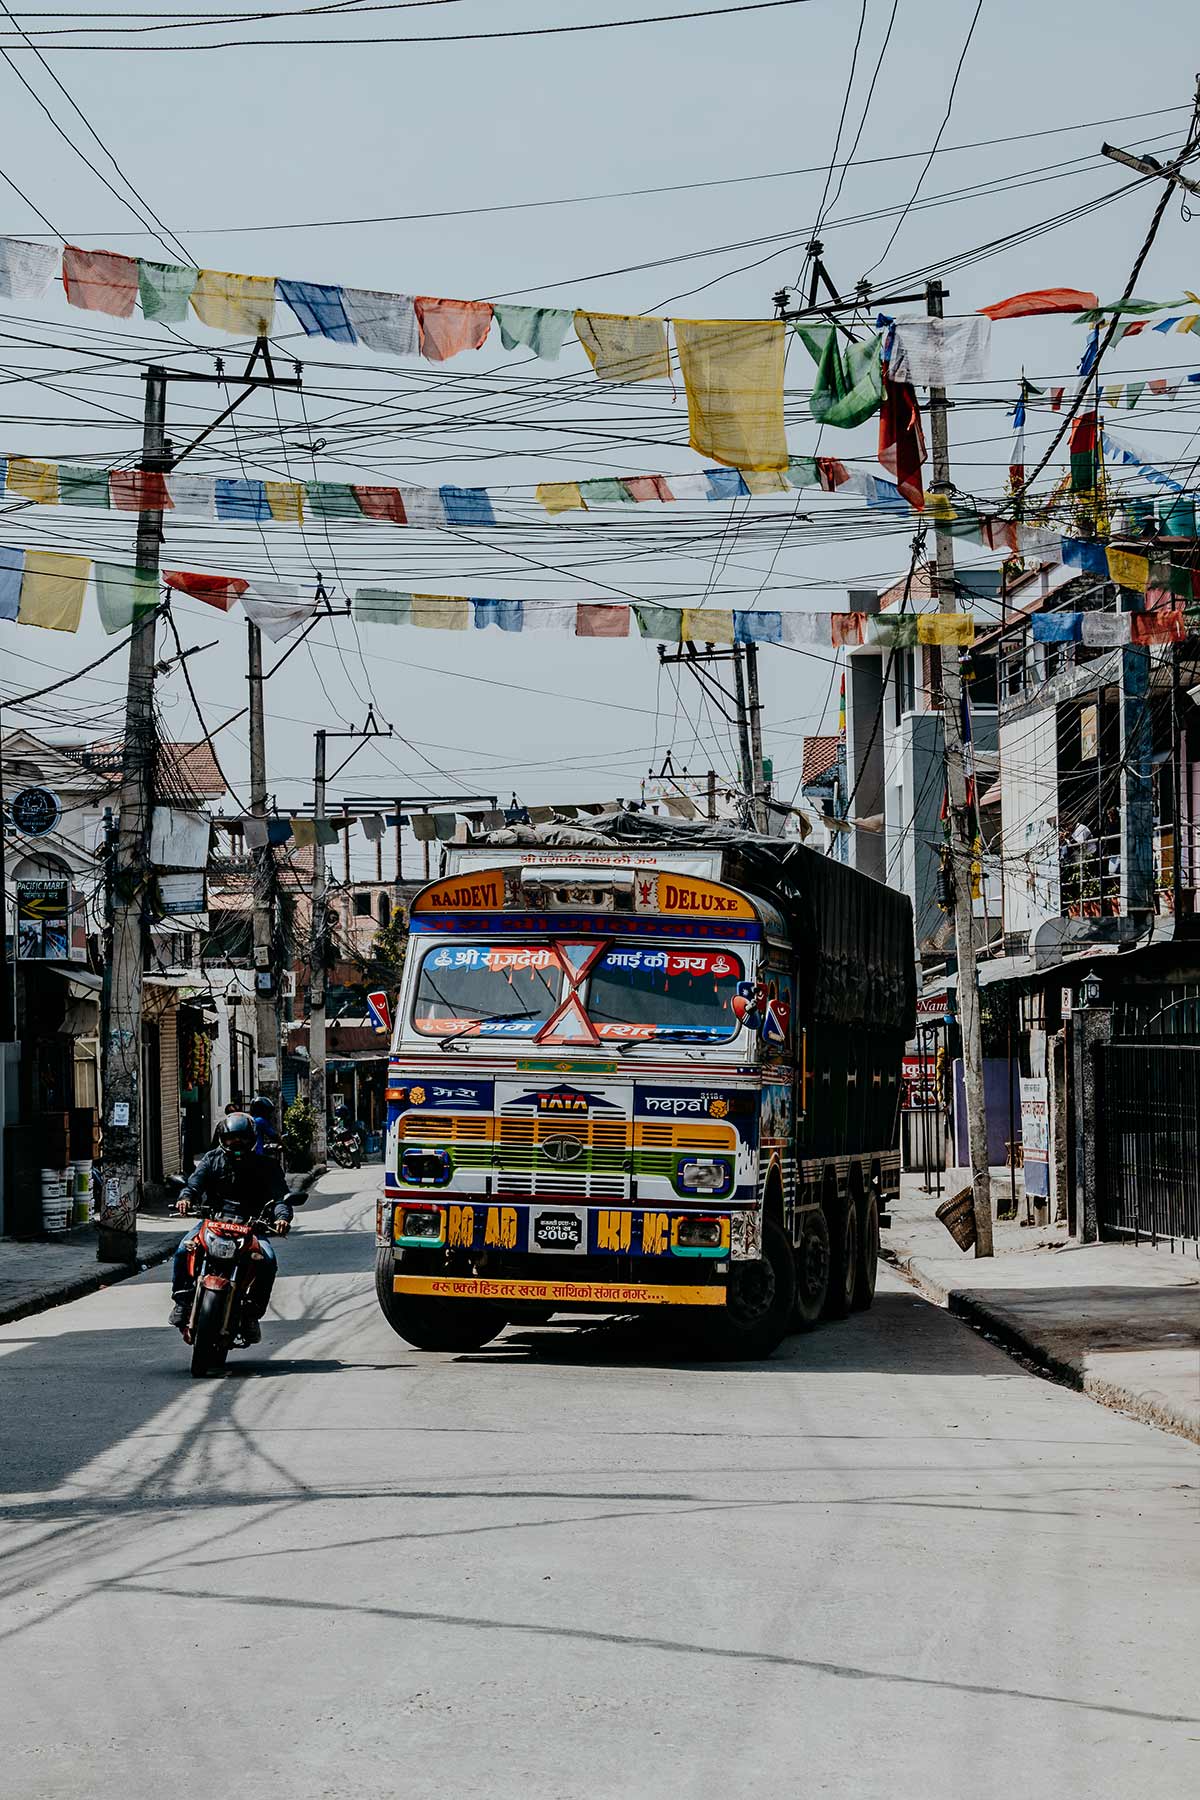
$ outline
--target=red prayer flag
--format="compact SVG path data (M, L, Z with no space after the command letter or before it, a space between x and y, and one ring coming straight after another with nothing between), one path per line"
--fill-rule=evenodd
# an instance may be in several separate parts
M164 474L158 471L134 469L130 470L112 470L109 477L111 505L117 509L137 512L173 509L173 502L168 491Z
M830 614L831 628L831 642L834 647L856 646L863 643L865 614L859 612L835 613Z
M367 517L402 525L408 522L400 490L394 487L354 485L353 491L362 512Z
M1096 309L1099 305L1098 294L1066 288L1051 288L1022 293L977 310L983 315L993 320L1016 318L1041 314L1074 313Z
M672 501L674 497L669 488L666 479L658 474L647 476L621 478L621 482L635 502Z
M1056 386L1051 388L1051 411L1058 412L1061 408L1065 390L1064 386Z
M1184 612L1182 608L1174 607L1152 612L1135 613L1130 616L1131 642L1136 645L1160 644L1182 641L1185 635Z
M166 570L161 577L168 587L224 611L247 589L249 582L242 578L193 572Z
M629 606L621 603L578 603L576 610L576 635L580 637L623 638L629 636Z
M849 480L849 472L844 464L838 459L831 457L818 457L814 460L820 488L826 492L832 492Z
M878 461L892 477L902 496L914 509L922 510L925 504L921 468L926 459L926 449L916 395L911 384L897 384L891 380L886 363L883 367L883 396L880 414Z
M491 327L493 311L490 302L449 300L428 296L415 296L413 302L418 321L421 353L428 360L443 361L468 349L478 349L484 344Z
M63 250L62 267L63 286L69 303L79 308L100 311L115 317L127 318L132 315L139 285L137 260L120 254L99 250L85 250L68 244Z

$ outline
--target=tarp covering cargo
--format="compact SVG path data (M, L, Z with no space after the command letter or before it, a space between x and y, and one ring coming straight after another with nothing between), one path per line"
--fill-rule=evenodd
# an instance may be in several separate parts
M724 880L772 901L786 917L799 950L800 1001L807 1018L839 1024L894 1030L908 1038L915 1028L915 967L912 911L909 897L796 842L756 835L732 825L707 821L668 821L650 813L625 810L583 824L509 827L471 839L472 844L582 849L720 849Z

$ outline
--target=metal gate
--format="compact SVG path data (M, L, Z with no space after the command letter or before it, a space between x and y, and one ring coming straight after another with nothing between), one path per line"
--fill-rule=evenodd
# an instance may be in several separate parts
M1103 1150L1099 1188L1098 1221L1101 1235L1200 1241L1200 1045L1139 1043L1104 1045L1099 1048L1101 1083L1098 1109Z

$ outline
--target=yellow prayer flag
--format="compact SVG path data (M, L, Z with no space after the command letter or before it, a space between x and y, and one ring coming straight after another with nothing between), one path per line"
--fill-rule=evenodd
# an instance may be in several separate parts
M304 489L300 483L267 480L264 484L272 519L278 522L304 524Z
M600 380L629 383L653 379L670 379L670 364L666 324L664 319L601 313L575 312L574 319L576 333Z
M72 633L78 630L91 563L86 557L29 549L25 556L17 619L18 623Z
M948 495L940 492L927 492L925 498L924 517L936 523L953 523L957 521L958 515Z
M1149 582L1149 562L1147 557L1108 546L1106 553L1109 574L1114 583L1123 588L1145 593Z
M792 491L784 475L777 470L756 471L752 469L743 469L741 473L747 487L752 495L767 495L780 492L788 493Z
M463 597L414 594L412 598L411 624L416 627L436 629L457 630L467 629L471 622L471 610L469 598Z
M10 456L7 467L6 489L8 493L41 504L55 505L59 499L58 464Z
M682 641L718 644L732 644L734 640L734 623L732 610L701 608L683 609L680 634Z
M583 503L578 482L540 483L536 488L536 498L543 505L547 512L553 515L570 510L583 509Z
M191 304L198 318L211 328L235 335L257 337L268 335L272 331L275 300L275 282L272 278L201 269L191 296Z
M973 643L975 634L975 622L972 614L931 612L917 615L917 639L920 644L967 647Z
M693 448L719 462L745 471L786 469L788 460L783 408L785 329L783 321L675 321L675 338L689 406L689 442Z

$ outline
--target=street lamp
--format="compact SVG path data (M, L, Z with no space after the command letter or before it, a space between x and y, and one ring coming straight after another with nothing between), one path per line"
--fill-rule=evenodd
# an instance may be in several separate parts
M1079 989L1079 1005L1084 1008L1098 1006L1102 997L1102 985L1100 979L1092 969L1084 978Z

